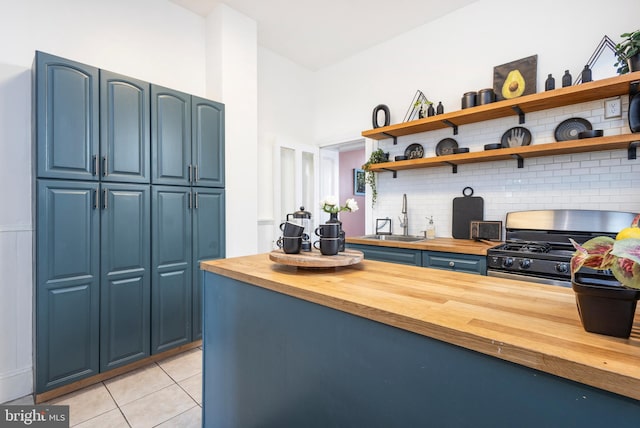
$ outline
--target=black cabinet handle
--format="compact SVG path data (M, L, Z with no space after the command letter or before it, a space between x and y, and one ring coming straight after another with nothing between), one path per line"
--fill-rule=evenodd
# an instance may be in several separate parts
M108 159L106 155L103 158L103 166L102 175L106 177L108 174Z
M97 155L93 155L93 166L92 175L95 176L98 174L98 170L99 166L98 161L98 157Z
M104 188L106 189L103 189L103 209L107 209L108 207L108 189Z

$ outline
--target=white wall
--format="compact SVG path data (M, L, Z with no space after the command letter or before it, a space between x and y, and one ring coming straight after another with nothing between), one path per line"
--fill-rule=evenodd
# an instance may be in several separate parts
M207 93L209 97L225 103L225 135L226 183L225 187L226 209L226 256L231 257L256 253L258 226L257 221L258 201L256 184L258 181L257 118L258 113L257 96L257 24L258 23L221 3L207 18L206 54L207 60Z
M32 351L31 340L32 322L31 318L32 284L32 250L31 193L30 106L31 73L23 67L0 64L0 403L12 398L30 393L32 385Z
M547 74L552 73L559 88L562 74L566 68L576 77L605 34L617 42L621 33L637 29L640 3L627 0L614 0L596 5L581 0L524 2L516 3L505 0L482 0L320 71L316 75L316 109L314 132L317 142L356 139L363 130L372 128L371 113L376 104L387 104L391 111L391 123L401 123L417 88L434 102L442 101L446 111L460 110L460 97L465 92L491 87L494 66L532 55L538 54L538 91L543 90ZM368 218L368 228L379 217L393 217L396 234L400 230L397 218L400 213L402 193L408 193L410 233L419 233L426 225L425 216L434 215L438 236L450 236L452 199L461 195L462 188L469 185L475 188L476 195L485 197L485 219L503 220L507 211L538 208L583 208L640 211L640 198L630 185L630 177L638 177L640 162L626 160L626 150L609 152L526 160L523 169L517 169L514 162L493 162L458 167L458 174L452 174L450 168L434 168L399 172L396 180L388 173L378 174L379 203ZM449 129L399 138L395 148L388 139L379 144L394 155L403 153L408 144L418 142L423 144L427 156L433 156L436 142L446 137L455 137L460 146L480 151L485 143L498 142L503 132L517 124L517 117L460 127L457 137ZM553 141L553 129L562 119L573 115L590 119L596 128L605 129L605 136L628 131L625 120L603 120L600 102L528 115L526 125L534 134L534 144Z
M274 145L281 144L297 146L302 144L307 145L313 144L312 126L314 113L312 82L313 74L312 72L265 48L259 48L258 53L259 78L258 83L258 207L259 229L258 240L259 252L269 251L273 248L274 228L282 219L274 219L274 193L275 189L273 165ZM299 207L291 207L290 213Z

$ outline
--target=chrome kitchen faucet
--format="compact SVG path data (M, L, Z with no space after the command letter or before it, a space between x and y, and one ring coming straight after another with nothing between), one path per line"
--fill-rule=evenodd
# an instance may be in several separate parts
M404 236L408 236L408 226L407 205L407 201L406 194L403 194L402 209L402 213L403 215L401 219L399 216L400 225L403 229L403 234Z

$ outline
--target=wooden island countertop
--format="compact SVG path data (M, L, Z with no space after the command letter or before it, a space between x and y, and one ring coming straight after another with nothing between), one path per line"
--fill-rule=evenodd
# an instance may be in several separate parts
M631 398L640 401L640 314L637 313L630 339L617 338L585 332L580 323L573 292L568 288L469 274L365 260L354 266L324 269L305 269L272 263L267 253L249 256L201 262L201 269L223 276L419 334Z
M390 240L385 240L369 239L361 237L346 237L347 243L399 248L433 251L485 256L488 249L502 244L502 242L483 241L479 241L468 239L460 239L441 237L433 239L410 242L406 242Z

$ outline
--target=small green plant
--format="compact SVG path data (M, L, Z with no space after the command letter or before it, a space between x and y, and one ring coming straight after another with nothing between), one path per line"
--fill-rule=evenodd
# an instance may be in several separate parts
M628 59L640 53L640 30L633 31L635 32L621 34L621 37L625 38L622 42L618 43L615 47L617 58L615 65L619 74L625 74L629 72Z
M371 153L369 160L362 167L365 172L365 181L370 187L372 191L372 207L374 206L377 199L376 177L375 172L370 170L371 165L388 161L388 153L384 153L381 149L377 149Z
M433 104L433 102L432 102L425 97L422 96L416 100L414 104L414 108L419 108L419 118L423 118L427 116L427 112L428 106Z

